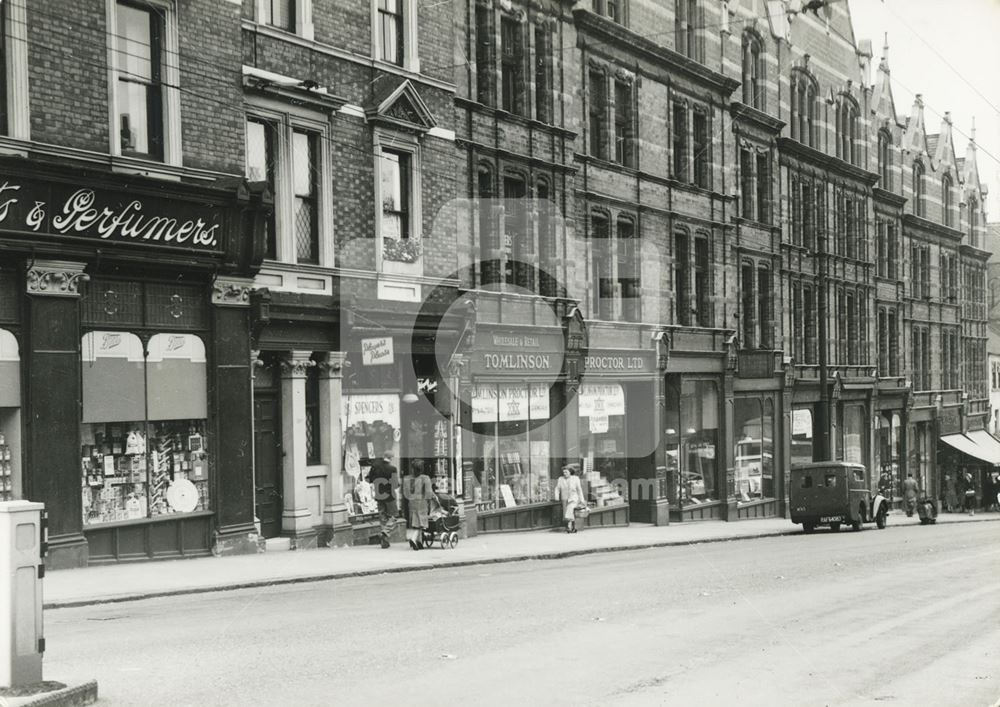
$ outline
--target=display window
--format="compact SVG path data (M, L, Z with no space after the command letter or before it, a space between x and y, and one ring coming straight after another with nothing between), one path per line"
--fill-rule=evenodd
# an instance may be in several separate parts
M207 428L207 366L204 343L197 335L162 333L152 336L145 347L138 336L129 332L96 331L85 334L82 341L82 390L81 459L83 516L85 525L137 520L210 509Z
M736 398L734 406L734 464L735 492L739 502L750 502L765 499L774 498L774 465L773 404L770 399L750 398Z
M860 405L845 405L843 409L843 421L841 426L842 438L841 448L844 462L864 463L864 440L865 424L864 407Z
M0 502L21 498L20 450L21 403L19 346L16 339L10 331L0 329Z
M791 464L809 463L813 462L813 420L811 408L793 408L792 417Z
M473 430L476 442L475 488L473 492L476 505L482 509L503 508L552 501L550 446L547 425L532 423L548 422L550 413L548 384L479 383L473 387L471 398Z
M719 401L717 384L711 380L687 379L671 376L667 380L668 394L668 404L664 414L666 461L668 471L677 481L677 503L682 506L694 506L720 500L717 482L717 452L719 429Z
M628 486L626 419L625 414L626 406L625 391L622 385L616 382L586 383L581 385L578 394L579 425L578 431L582 464L582 479L589 496L598 507L624 504L628 500L623 494Z
M350 483L345 491L345 501L350 516L369 515L378 512L377 504L371 485L366 479L374 461L381 458L385 452L390 452L395 460L399 460L399 444L401 436L400 397L397 393L376 393L372 394L349 394L342 397L341 419L343 439L344 471L350 478Z

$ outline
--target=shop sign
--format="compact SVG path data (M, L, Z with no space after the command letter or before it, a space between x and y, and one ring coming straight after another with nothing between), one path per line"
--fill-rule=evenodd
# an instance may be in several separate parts
M395 430L400 430L399 397L395 394L371 394L367 395L343 395L342 410L342 427L345 431L350 425L361 423L370 424L379 421L386 423Z
M523 385L493 384L478 384L472 390L471 402L473 423L527 420L549 420L549 405L548 386L543 384Z
M578 394L578 408L580 417L619 415L625 415L625 395L622 386L616 383L599 384L591 383L583 383Z
M651 372L654 368L652 354L642 353L636 354L591 352L584 359L584 376L588 373L640 373Z
M558 374L562 366L563 352L564 348L561 334L546 332L529 333L511 332L481 332L477 334L471 358L472 370L477 373L500 373L505 372L518 373L533 372Z
M385 337L369 338L361 340L362 350L362 366L389 365L394 363L393 337L389 336Z
M163 245L210 251L221 251L224 228L221 209L203 205L193 206L182 201L127 195L120 192L57 184L33 183L16 179L0 180L0 228L63 236L92 238L101 240Z

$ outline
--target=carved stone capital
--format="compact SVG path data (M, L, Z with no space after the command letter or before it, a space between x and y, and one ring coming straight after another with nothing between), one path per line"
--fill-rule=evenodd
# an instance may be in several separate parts
M71 297L79 297L79 287L80 283L89 281L90 276L83 272L86 264L68 261L43 260L33 261L27 272L26 281L26 290L28 294Z
M327 360L319 364L320 376L329 379L341 379L344 373L344 369L350 366L345 352L338 352L334 351L327 354Z
M447 372L450 378L461 378L465 377L469 369L469 360L467 356L460 354L455 354L451 359L448 365Z
M311 359L312 352L308 351L292 351L280 361L282 379L286 379L305 378L308 370L316 365L316 362Z
M249 306L253 281L246 278L216 276L212 286L212 304L223 306Z

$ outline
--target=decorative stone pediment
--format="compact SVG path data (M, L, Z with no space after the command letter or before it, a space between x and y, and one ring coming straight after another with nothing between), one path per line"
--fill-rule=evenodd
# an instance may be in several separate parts
M249 279L217 276L213 282L212 295L212 301L213 305L250 306L250 297L253 281Z
M385 125L397 129L423 134L436 126L436 120L410 80L404 79L395 85L388 83L386 89L377 94L365 108L365 114L368 122Z

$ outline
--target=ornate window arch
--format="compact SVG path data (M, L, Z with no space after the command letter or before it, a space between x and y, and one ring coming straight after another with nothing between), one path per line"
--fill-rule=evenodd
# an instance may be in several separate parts
M765 88L764 43L758 32L748 28L743 34L742 53L743 104L762 110L765 110Z
M891 174L892 166L892 137L890 132L884 128L879 130L878 135L878 162L879 172L881 179L881 187L887 191L892 189L892 178Z
M911 185L913 206L913 214L921 217L925 216L925 170L920 158L914 161L912 168L912 181Z
M954 217L953 213L954 209L953 180L949 171L947 171L942 176L941 183L942 223L946 226L952 226L954 222Z
M806 145L815 146L818 139L816 127L818 84L814 77L806 70L802 68L797 68L792 70L791 81L791 116L790 125L792 138Z
M837 104L837 155L845 161L854 164L857 156L859 132L859 111L858 106L854 99L846 94L841 94Z

